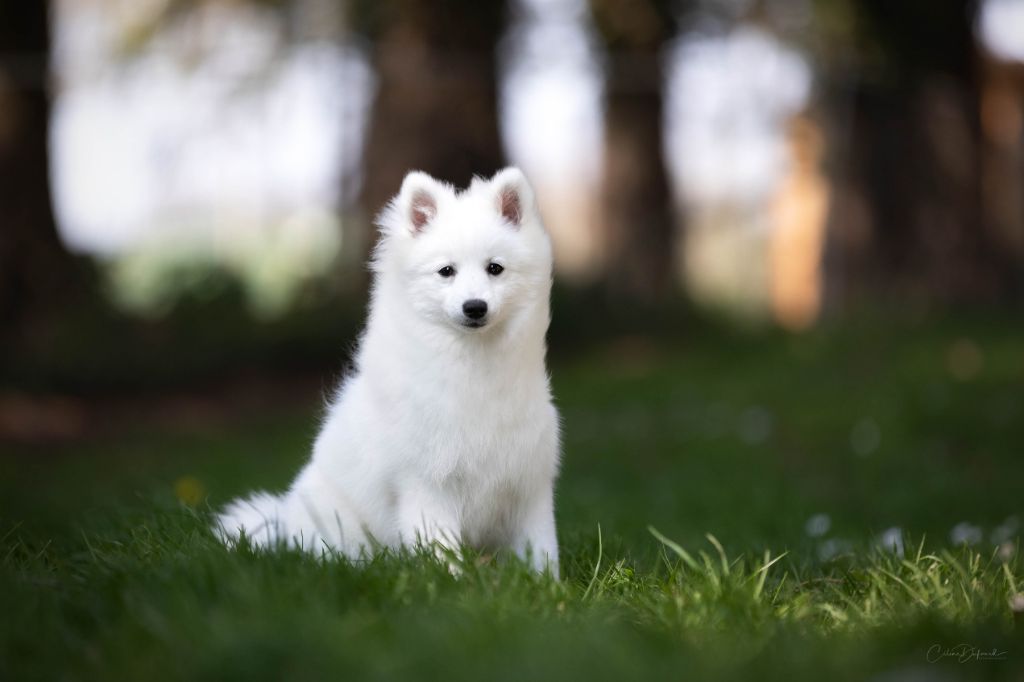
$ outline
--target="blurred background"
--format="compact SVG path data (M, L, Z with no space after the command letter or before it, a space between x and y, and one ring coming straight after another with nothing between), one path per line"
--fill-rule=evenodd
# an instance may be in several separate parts
M617 362L644 362L652 339L692 338L712 328L792 334L872 316L912 324L959 311L980 311L1017 329L1024 289L1024 3L1020 0L677 0L449 0L53 0L3 3L0 25L0 435L29 441L74 438L110 424L89 410L120 395L122 411L136 408L139 396L190 395L173 419L186 419L231 401L210 398L230 383L236 400L282 402L315 398L294 377L325 384L342 368L364 313L374 215L414 167L460 186L514 163L530 176L556 247L555 319L550 339L555 362L607 341ZM950 366L969 373L983 354L976 341L957 337L947 352Z
M382 679L478 670L489 679L619 675L729 669L740 679L809 675L839 679L1020 679L1024 438L1024 0L1 0L0 22L0 614L0 679L52 678L57 667L103 679L338 677L339 668ZM209 537L209 512L237 495L285 487L308 457L324 401L344 372L365 315L374 216L413 168L462 186L511 163L531 178L557 253L548 369L562 422L562 463L556 509L565 592L498 570L449 585L434 573L385 563L380 573L219 550ZM924 669L926 650L956 643L1011 653L1000 663ZM651 527L706 561L713 584L671 567ZM710 542L723 548L722 586L712 565ZM786 557L765 584L769 559Z

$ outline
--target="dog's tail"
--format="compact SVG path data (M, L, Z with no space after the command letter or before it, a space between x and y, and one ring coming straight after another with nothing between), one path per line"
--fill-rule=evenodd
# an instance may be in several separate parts
M236 546L244 536L251 547L274 548L284 545L314 553L340 552L356 559L374 546L374 541L347 499L314 468L310 467L302 473L288 492L278 495L261 492L231 502L216 518L213 530L227 546Z
M230 503L216 518L213 529L221 541L230 546L236 546L244 534L250 545L260 547L272 547L288 539L284 506L282 497L264 492L258 492L246 498L240 498Z

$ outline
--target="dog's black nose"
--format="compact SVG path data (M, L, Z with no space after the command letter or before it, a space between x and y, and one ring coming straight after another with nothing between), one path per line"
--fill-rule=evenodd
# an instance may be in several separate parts
M466 317L476 320L485 316L487 312L488 307L486 302L480 299L472 299L464 302L463 307L463 311Z

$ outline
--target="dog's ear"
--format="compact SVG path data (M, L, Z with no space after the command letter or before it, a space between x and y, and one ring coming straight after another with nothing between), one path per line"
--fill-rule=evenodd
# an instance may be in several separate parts
M445 190L440 183L429 175L420 171L411 171L405 177L399 194L398 203L401 220L413 235L423 232L437 216L439 195Z
M531 188L523 173L516 167L508 167L498 172L490 182L495 189L495 200L497 210L510 225L516 228L521 227L525 221L533 218L535 214L534 196Z

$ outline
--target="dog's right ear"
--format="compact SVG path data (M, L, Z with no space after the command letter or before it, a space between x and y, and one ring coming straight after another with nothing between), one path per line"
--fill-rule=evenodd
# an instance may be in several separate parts
M534 204L533 191L523 173L517 167L508 167L495 174L490 182L496 189L495 205L498 211L507 223L517 229L526 221L536 216L536 209Z
M401 188L398 200L398 207L402 221L414 236L424 231L437 216L438 208L438 198L443 189L439 182L429 175L420 171L411 171L406 175Z

